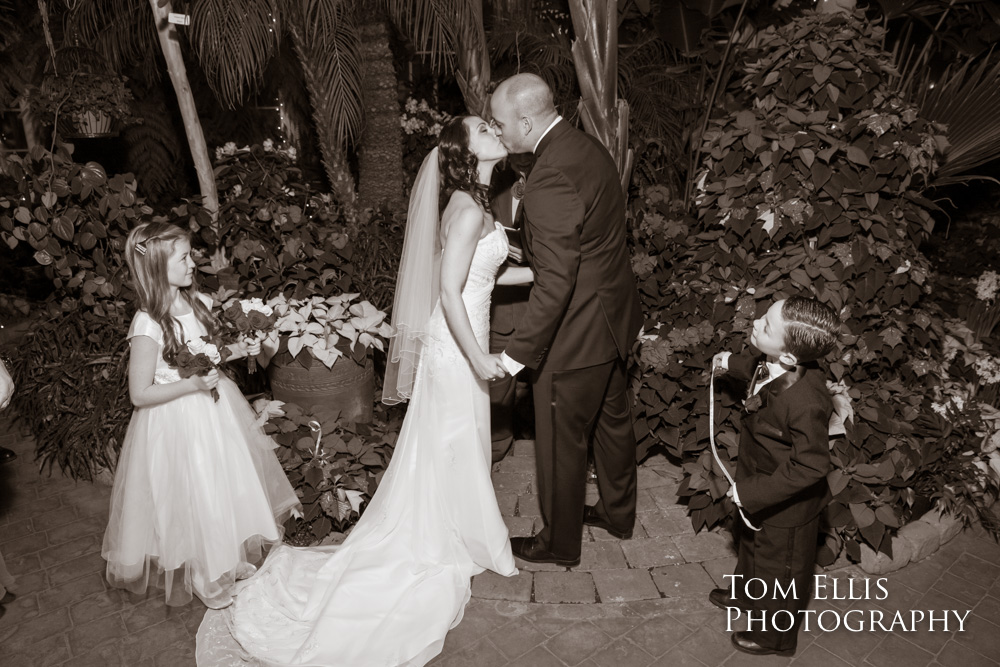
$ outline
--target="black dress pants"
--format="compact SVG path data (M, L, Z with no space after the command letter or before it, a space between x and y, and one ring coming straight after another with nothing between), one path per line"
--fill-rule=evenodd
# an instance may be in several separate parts
M738 540L738 560L735 574L744 576L736 586L736 594L754 606L754 619L759 619L764 611L764 623L754 622L748 627L752 640L763 647L781 651L795 648L802 617L797 611L805 609L811 596L820 516L801 526L779 527L763 524L759 533L747 528L737 514L735 518ZM794 580L796 596L779 594L778 585L782 592L789 591ZM763 583L754 582L747 586L747 581L759 578Z
M536 536L553 555L570 561L580 556L589 443L593 442L593 453L600 496L596 512L616 529L627 531L632 529L635 519L637 481L636 450L624 360L616 359L596 366L565 371L541 371L534 374L532 382L535 410L537 480L541 513L545 525Z

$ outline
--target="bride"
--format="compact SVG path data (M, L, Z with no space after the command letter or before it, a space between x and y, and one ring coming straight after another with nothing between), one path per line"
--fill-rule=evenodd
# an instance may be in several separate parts
M486 121L474 116L454 119L441 132L438 145L425 159L414 184L393 310L393 330L382 401L411 401L390 463L377 492L343 545L311 548L276 547L256 574L237 585L234 604L223 611L208 610L198 634L197 661L199 667L241 665L421 666L440 653L447 631L459 623L470 596L471 577L487 568L508 577L517 574L507 533L492 487L488 383L506 373L497 355L488 355L490 295L494 284L522 284L532 281L527 267L507 267L497 275L509 252L505 232L489 213L486 192L495 166L507 153ZM439 217L439 192L449 199Z

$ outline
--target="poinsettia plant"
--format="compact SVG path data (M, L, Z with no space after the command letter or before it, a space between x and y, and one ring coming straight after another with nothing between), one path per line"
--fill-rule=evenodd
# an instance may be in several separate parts
M372 347L385 352L386 341L392 330L391 326L385 321L386 313L376 308L368 300L357 301L359 293L347 293L328 297L318 296L302 299L290 299L280 294L268 302L278 317L273 330L264 345L286 353L308 369L314 358L330 368L345 354L350 354L356 359L362 359Z

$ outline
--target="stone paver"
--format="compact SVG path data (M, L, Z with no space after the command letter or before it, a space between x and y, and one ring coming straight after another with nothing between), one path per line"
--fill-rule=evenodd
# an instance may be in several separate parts
M581 564L576 568L518 563L519 575L508 578L487 571L473 579L473 595L461 623L448 634L442 653L430 664L445 667L725 667L791 665L798 667L888 666L976 667L997 664L1000 653L1000 547L979 530L967 530L927 558L886 576L889 595L885 600L814 600L809 608L832 615L881 613L888 625L897 611L908 616L910 610L969 610L964 629L908 632L821 630L814 627L800 634L798 652L793 658L753 657L736 652L730 644L726 613L707 603L707 593L733 571L736 556L725 532L694 532L675 493L681 472L661 455L640 467L639 513L633 539L621 542L600 529L584 528ZM0 444L17 450L20 459L0 469L0 485L13 497L0 510L0 549L17 581L18 596L0 620L0 663L5 667L194 667L195 633L206 610L196 601L182 608L167 607L160 595L134 596L106 586L100 550L110 490L105 486L39 475L33 461L34 442L0 421ZM530 535L542 525L535 492L533 442L517 441L510 456L493 469L499 507L513 534ZM831 574L842 588L853 578L869 576L843 561ZM588 503L597 499L596 486L588 485ZM731 629L745 629L745 619L738 619Z

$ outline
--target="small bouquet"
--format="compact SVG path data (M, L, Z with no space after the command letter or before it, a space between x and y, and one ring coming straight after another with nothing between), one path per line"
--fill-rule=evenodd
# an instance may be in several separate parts
M200 339L186 342L186 347L180 350L175 357L174 364L178 371L181 378L186 378L194 376L204 376L224 362L230 353L227 347L214 342L210 336L204 336ZM219 401L219 393L217 388L212 388L211 393L215 401Z
M236 330L243 337L249 341L263 341L274 328L278 317L273 308L265 304L260 298L235 300L230 306L223 310L223 321ZM257 368L256 356L247 356L248 371L255 372Z

